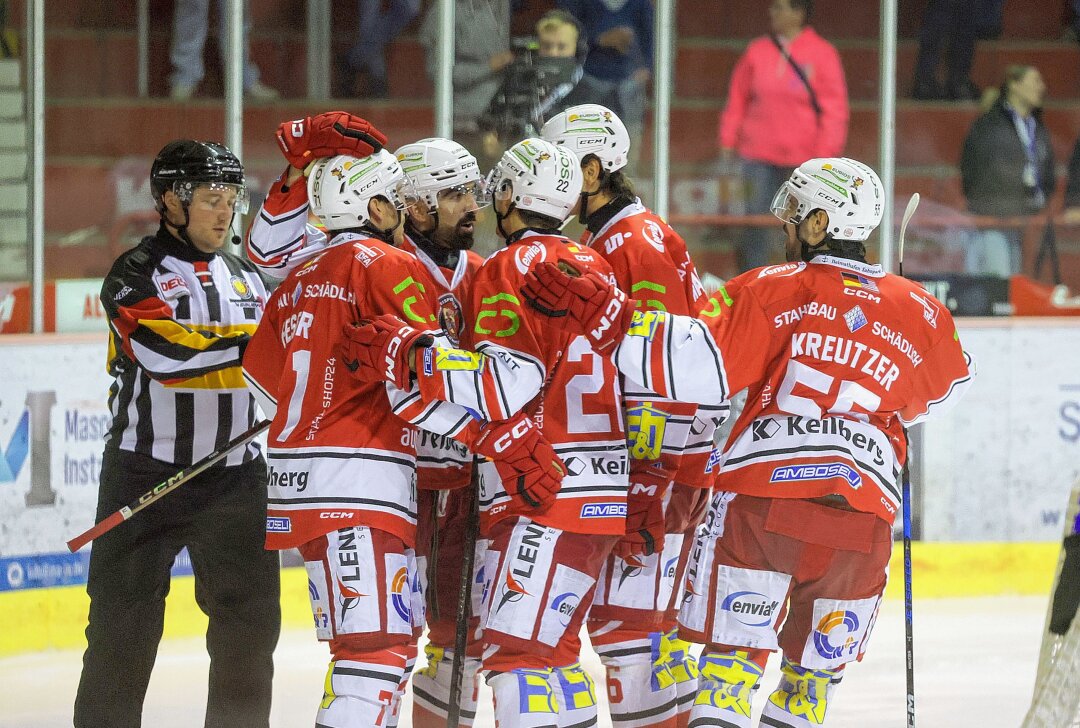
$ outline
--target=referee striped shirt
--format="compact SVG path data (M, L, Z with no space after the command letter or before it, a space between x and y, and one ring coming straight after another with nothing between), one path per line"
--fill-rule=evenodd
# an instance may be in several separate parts
M268 295L259 274L251 263L226 253L205 254L160 229L156 236L148 237L116 260L102 286L101 300L109 318L110 334L108 372L115 378L109 392L109 407L113 418L106 445L182 466L195 463L254 425L257 409L242 377L241 362L245 348L259 321ZM253 442L228 454L225 465L238 465L259 456L259 445Z

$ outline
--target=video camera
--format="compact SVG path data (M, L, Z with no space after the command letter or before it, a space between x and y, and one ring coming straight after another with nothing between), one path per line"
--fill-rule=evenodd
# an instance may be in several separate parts
M480 121L481 129L495 132L501 140L512 142L531 136L537 136L546 118L561 110L558 106L576 86L582 75L581 60L577 57L547 57L539 55L539 41L534 36L512 38L510 43L515 59L503 70L503 81Z

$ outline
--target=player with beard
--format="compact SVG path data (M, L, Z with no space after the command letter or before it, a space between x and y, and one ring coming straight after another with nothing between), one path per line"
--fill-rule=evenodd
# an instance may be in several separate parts
M423 282L441 327L455 347L460 345L472 326L463 313L468 309L466 293L483 258L472 251L477 214L489 201L475 157L460 144L445 138L428 138L399 148L395 154L416 193L409 203L401 248L414 254L428 274ZM460 579L456 571L462 562L467 519L475 494L468 488L474 456L458 441L421 430L417 448L418 522L417 544L418 566L427 572L426 596L429 643L425 649L428 664L413 676L413 725L419 728L440 728L446 724ZM480 663L480 643L473 639L465 656L460 725L471 726L476 712ZM470 632L478 630L480 589L475 589ZM487 542L480 538L476 544L476 569L481 567Z

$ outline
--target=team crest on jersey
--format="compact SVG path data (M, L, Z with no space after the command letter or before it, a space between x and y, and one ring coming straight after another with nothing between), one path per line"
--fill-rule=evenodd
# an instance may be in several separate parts
M231 288L238 298L229 299L231 303L242 308L257 308L261 305L261 301L257 300L250 286L242 276L236 275L230 276L230 284Z
M546 249L540 244L532 244L519 246L514 253L514 259L516 267L522 275L526 275L534 264L546 261Z
M439 297L438 323L456 348L460 343L460 337L463 330L463 313L461 305L454 293L445 293Z
M370 247L356 241L353 246L355 252L353 257L366 268L384 255L384 251Z
M665 252L663 231L659 224L651 220L646 220L643 224L641 231L646 240L659 252L663 253Z

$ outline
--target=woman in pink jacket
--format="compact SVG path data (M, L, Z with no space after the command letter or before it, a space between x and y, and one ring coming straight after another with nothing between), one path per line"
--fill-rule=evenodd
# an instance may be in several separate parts
M747 188L747 212L753 214L768 213L773 193L790 175L792 170L807 159L842 156L847 134L849 111L845 77L837 49L807 25L812 13L813 0L772 0L769 7L771 33L753 40L735 66L730 83L727 103L720 116L719 145L724 163L742 160L742 176ZM737 258L740 272L768 264L769 230L750 227L739 243Z

